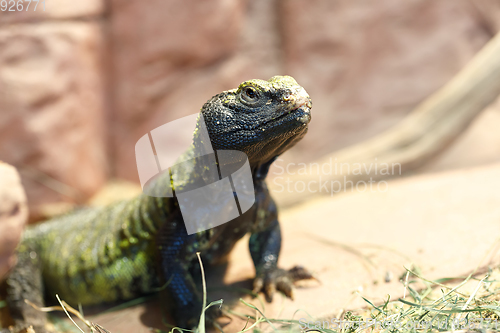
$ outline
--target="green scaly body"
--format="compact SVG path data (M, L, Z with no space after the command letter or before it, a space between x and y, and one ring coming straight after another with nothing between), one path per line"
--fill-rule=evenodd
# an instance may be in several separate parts
M186 231L176 198L157 198L142 194L131 200L116 203L104 208L82 209L27 230L18 249L18 263L7 280L9 307L19 329L31 323L38 333L44 332L45 317L24 303L24 298L43 306L43 293L50 298L55 294L71 304L95 304L129 299L152 292L168 281L167 288L174 303L174 314L180 327L194 327L201 309L201 295L197 267L196 252L200 251L205 263L214 264L224 259L239 239L250 232L250 252L256 268L254 291L264 291L270 300L276 288L291 297L294 280L312 277L305 270L296 268L289 272L277 268L281 237L276 207L267 189L265 179L270 165L278 156L291 147L305 135L310 117L311 101L304 89L290 76L276 76L267 81L252 80L242 83L239 87L216 95L204 105L201 112L214 150L239 150L248 156L255 193L255 204L236 219L211 229L188 235ZM182 177L185 185L205 175L206 166L196 164L190 169L186 169ZM156 182L156 191L172 185L168 172ZM196 127L192 149L201 143ZM212 321L218 314L215 308L206 315ZM187 157L193 150L187 150Z

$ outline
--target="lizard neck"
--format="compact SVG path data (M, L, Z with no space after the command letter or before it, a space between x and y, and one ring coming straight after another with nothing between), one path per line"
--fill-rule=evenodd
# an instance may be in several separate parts
M267 177L271 164L276 160L278 156L274 156L271 160L263 162L264 163L255 163L251 166L252 174L254 181L263 181Z

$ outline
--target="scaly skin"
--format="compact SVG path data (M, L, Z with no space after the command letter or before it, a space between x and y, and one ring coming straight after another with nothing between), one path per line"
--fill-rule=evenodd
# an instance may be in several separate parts
M276 207L267 189L265 179L270 165L278 156L291 147L305 135L310 118L311 99L292 77L276 76L267 81L252 80L242 83L239 87L216 95L203 106L202 112L214 150L240 150L247 155L251 168L255 191L256 203L246 212L234 220L214 228L191 235L187 233L175 198L159 198L142 195L129 201L120 202L101 209L84 209L27 230L18 249L18 263L8 278L8 303L18 329L32 324L39 333L44 331L45 318L23 302L26 298L39 305L43 305L43 291L52 298L55 293L69 303L86 305L131 299L152 292L168 281L167 289L174 301L174 315L180 327L195 327L201 310L201 291L196 252L200 251L205 264L214 264L224 260L237 241L250 232L250 250L256 271L254 291L264 291L269 301L277 288L292 297L292 285L295 280L312 277L304 270L295 268L289 272L277 268L281 237ZM183 177L189 182L203 174L203 166L197 165ZM172 183L168 174L157 182L156 189L160 191ZM192 149L200 144L196 129ZM218 315L215 311L208 314L209 321Z

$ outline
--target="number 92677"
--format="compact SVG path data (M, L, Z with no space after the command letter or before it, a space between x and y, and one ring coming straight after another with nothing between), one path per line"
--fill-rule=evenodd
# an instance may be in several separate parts
M45 12L45 1L35 0L0 0L0 11L8 11L12 12L17 11L34 11L42 9ZM40 4L43 6L38 6Z

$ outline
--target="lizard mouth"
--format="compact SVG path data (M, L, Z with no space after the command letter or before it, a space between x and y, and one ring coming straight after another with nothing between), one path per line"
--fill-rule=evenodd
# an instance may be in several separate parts
M281 126L289 129L292 127L302 127L308 124L311 119L311 115L310 111L312 107L312 102L310 97L303 87L299 87L282 98L284 104L281 109L276 111L267 119L256 128L260 128L264 131L268 129L274 129Z
M292 109L291 112L295 112L299 114L300 114L300 116L297 120L305 124L309 123L311 119L311 115L310 111L312 107L312 103L310 98L307 94L306 96L299 96L300 98L296 100L295 105Z
M291 109L285 110L287 111L282 111L270 117L265 121L254 128L256 129L260 129L264 132L271 131L277 134L287 130L294 130L302 128L305 129L307 128L307 124L310 122L311 118L310 108L306 105L297 105Z
M294 110L300 111L300 117L297 118L297 120L305 125L309 123L311 119L311 114L310 112L311 108L309 107L300 107Z
M310 112L312 105L311 101L308 95L303 98L299 95L291 105L290 104L286 106L281 110L277 111L258 127L275 127L276 125L285 123L292 124L298 121L297 125L301 126L306 125L310 122L311 118L311 114Z
M311 116L310 111L312 107L312 102L310 97L304 89L300 88L296 93L288 97L286 100L291 102L289 105L288 109L276 118L274 119L286 118L291 115L295 116L297 121L303 125L305 125L310 122Z
M299 103L296 103L292 108L280 113L276 116L273 117L267 121L264 125L267 125L271 123L289 122L293 122L294 117L298 125L306 125L310 122L311 118L311 104L310 100Z

